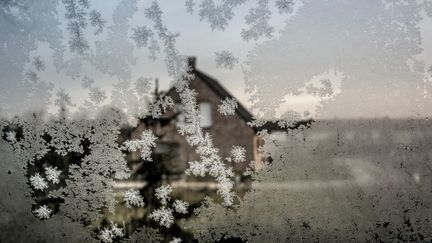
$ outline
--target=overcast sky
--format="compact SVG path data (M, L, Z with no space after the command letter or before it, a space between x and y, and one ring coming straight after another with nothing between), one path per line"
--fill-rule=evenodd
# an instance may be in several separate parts
M247 42L241 38L240 33L245 26L244 17L250 7L254 6L255 1L249 1L236 10L236 15L224 31L211 30L208 23L200 20L196 6L193 14L186 13L184 6L184 1L160 0L159 2L163 11L163 17L170 31L180 33L178 40L178 48L183 55L197 56L197 68L214 77L243 103L248 107L251 105L245 92L245 83L242 69L246 64L248 52L261 53L259 48L255 52L254 45L261 44L264 49L271 45L266 41L273 41L275 50L268 52L270 56L280 52L277 58L269 59L261 54L263 60L270 60L269 65L278 66L270 62L280 62L279 68L295 63L300 55L302 61L308 60L299 50L313 40L319 39L328 32L334 31L330 25L335 22L339 24L341 30L356 28L351 20L352 16L343 13L343 6L340 14L335 16L335 11L326 8L337 5L339 1L328 1L318 2L304 11L301 7L292 18L286 15L279 14L272 4L273 17L269 23L277 29L273 38ZM376 97L364 106L359 108L359 112L348 112L354 109L329 106L329 112L324 114L331 117L374 116L411 116L420 112L411 107L413 103L408 103L404 106L397 103L388 102L369 112L365 112L366 107L376 107L377 94L371 94ZM157 61L152 61L147 58L149 54L147 50L139 50L135 49L133 55L139 60L132 68L132 80L141 76L159 78L162 89L167 89L170 81L166 73L162 54ZM65 88L71 93L73 102L78 104L85 98L85 94L81 91L80 81L71 79L62 73L57 73L53 67L40 74L43 79L53 83L56 88ZM418 58L424 60L426 65L432 64L432 22L429 18L420 22L423 52ZM284 102L281 107L301 111L313 108L318 99L306 96L295 97L281 93ZM229 70L216 68L215 53L223 50L232 51L234 55L240 59L240 64ZM94 77L97 85L109 90L118 79L99 72L88 66L83 66L83 74L88 74ZM104 19L108 20L108 27L112 22L112 16L114 8L120 1L108 1L92 1L92 7L100 11ZM150 22L144 18L143 10L150 5L150 1L138 1L138 10L130 21L130 27L145 25L151 26ZM283 79L271 84L283 86L297 77L293 74L282 72L280 74L274 69L269 68L268 73L272 75L284 75ZM53 61L49 59L52 53L46 44L40 43L39 48L30 54L35 55L40 55L47 60L48 67ZM315 49L310 58L314 58L315 53L324 54L329 47L324 44ZM341 93L350 94L349 88L357 89L353 86L342 86ZM360 8L355 14L368 15L368 8ZM358 48L358 54L366 59L363 48ZM2 80L2 87L7 89L9 80ZM326 71L316 68L315 76ZM307 64L296 70L298 72L308 68ZM288 41L295 39L298 49ZM358 69L363 71L370 66L370 63ZM63 10L59 6L59 16L63 16ZM416 97L403 96L402 98L409 100ZM375 88L379 94L381 87L377 85ZM308 28L316 32L301 31ZM365 1L365 6L375 1ZM420 113L429 114L422 108ZM351 105L355 106L357 100L353 100ZM106 32L98 38L106 37ZM61 23L65 24L65 20L60 18ZM351 43L340 49L348 48ZM363 80L365 84L372 80ZM350 55L356 56L355 50ZM334 2L327 5L323 2ZM316 26L315 30L308 25ZM397 80L396 85L403 81ZM1 33L6 33L5 28ZM309 70L315 70L313 66ZM265 81L260 85L266 85ZM402 85L399 89L406 87ZM341 98L342 102L347 102Z

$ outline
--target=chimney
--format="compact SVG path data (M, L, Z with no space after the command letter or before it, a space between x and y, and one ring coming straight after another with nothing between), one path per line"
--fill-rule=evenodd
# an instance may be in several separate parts
M158 97L159 95L159 89L158 91L159 85L159 81L157 77L155 80L155 97Z
M192 56L190 56L187 58L188 66L193 70L195 70L196 66L196 57Z

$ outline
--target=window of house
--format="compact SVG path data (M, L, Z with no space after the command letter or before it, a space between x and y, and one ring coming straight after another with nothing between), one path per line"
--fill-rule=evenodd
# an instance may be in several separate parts
M176 104L175 108L176 114L176 126L179 127L183 127L185 124L185 116L183 110L183 106L180 104Z
M199 104L200 118L200 126L203 128L207 128L212 126L212 115L211 104L208 102L203 102Z

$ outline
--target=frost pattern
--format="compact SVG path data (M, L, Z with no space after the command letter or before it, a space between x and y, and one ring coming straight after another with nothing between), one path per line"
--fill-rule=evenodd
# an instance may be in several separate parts
M160 208L155 210L148 216L153 220L156 221L161 225L167 228L171 227L171 226L174 222L173 210L169 208L163 207Z
M50 218L52 211L52 210L47 207L49 206L44 205L42 206L41 206L37 209L33 211L36 217L40 219L46 219Z
M91 10L93 11L90 11L89 16L91 25L97 29L94 32L95 35L102 33L104 29L106 22L107 21L103 20L101 14L95 10Z
M140 194L138 190L130 189L129 190L123 193L124 200L126 203L127 207L129 207L129 208L133 205L139 207L144 207L145 203L144 205L143 197Z
M147 46L149 41L153 35L153 33L150 29L145 26L140 26L142 27L137 27L131 30L133 31L132 38L135 42L137 46L139 48Z
M140 141L138 140L126 141L124 145L125 145L126 149L130 151L135 151L140 150L142 160L147 161L152 161L151 155L152 149L152 147L155 147L156 145L155 141L157 138L153 133L151 130L146 130L142 133Z
M41 177L39 173L35 173L37 174L32 175L29 180L33 188L37 190L44 190L48 188L48 185L46 181L43 177Z
M45 172L47 180L53 182L51 183L58 184L60 182L59 177L61 173L61 171L56 168L58 167L56 167L49 166L45 168Z
M231 156L232 156L232 160L237 163L244 162L245 162L246 159L245 156L246 151L244 147L238 146L233 146L230 152Z
M186 12L190 14L193 14L194 8L195 5L194 0L186 0L185 3Z
M107 227L101 230L100 233L99 237L101 241L105 243L109 243L113 242L115 238L120 238L124 236L124 231L123 229L118 227L116 224L112 223L110 227Z
M216 60L216 66L219 68L233 69L234 66L238 63L238 59L234 57L232 53L231 52L227 50L223 50L223 51L215 53L216 57L215 62Z
M233 9L239 6L245 2L245 0L225 0L221 1L220 6L215 4L214 0L205 0L200 3L200 8L199 13L201 20L205 20L209 23L212 30L224 30L227 26L229 21L234 17L234 13Z
M242 38L246 41L253 40L257 40L261 37L265 37L269 38L273 36L274 28L268 23L271 16L271 12L268 5L268 0L258 0L258 6L249 10L249 13L245 16L246 23L250 27L247 29L242 29L241 34Z
M71 52L76 52L82 55L90 48L88 42L84 37L84 30L86 29L87 23L86 19L87 13L88 7L89 9L89 4L88 0L62 0L66 10L65 18L69 20L67 29L68 28L70 36L69 45Z
M238 105L237 101L233 98L226 98L220 102L223 103L219 105L218 108L218 112L223 115L227 116L230 115L234 115L238 106Z
M156 189L155 194L156 197L160 200L161 204L165 206L171 199L170 195L172 191L172 189L170 185L165 185L167 186L160 186L160 187Z
M188 209L189 205L187 202L179 200L175 200L175 203L174 201L173 205L175 212L183 214L187 214L188 213Z
M37 71L44 71L46 67L44 62L42 61L40 56L36 56L38 57L34 57L33 60L32 64Z
M277 0L275 4L280 14L289 13L291 13L293 9L294 1L292 0Z

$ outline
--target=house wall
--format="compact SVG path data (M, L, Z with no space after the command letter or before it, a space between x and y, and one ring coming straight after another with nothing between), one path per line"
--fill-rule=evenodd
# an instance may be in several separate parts
M219 155L223 158L228 157L232 146L235 145L243 146L246 150L246 162L242 163L228 163L233 167L236 172L240 173L244 171L249 162L254 159L254 151L255 153L254 141L255 133L253 129L247 125L245 121L237 114L230 116L225 116L218 113L217 108L221 100L226 97L221 97L216 93L204 82L197 76L194 80L190 81L190 87L198 92L197 99L198 104L201 102L209 102L212 108L211 110L213 125L209 128L204 128L204 132L209 132L212 136L215 147L219 149ZM180 154L178 160L172 162L173 166L178 170L184 171L187 167L187 162L190 161L199 160L199 156L194 151L194 149L189 146L183 137L177 131L174 122L167 130L167 136L163 139L169 142L169 140L178 142L180 146ZM171 96L176 103L181 103L176 91L172 90L167 94Z

